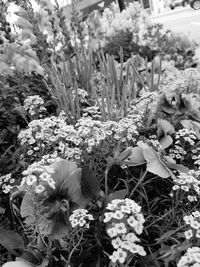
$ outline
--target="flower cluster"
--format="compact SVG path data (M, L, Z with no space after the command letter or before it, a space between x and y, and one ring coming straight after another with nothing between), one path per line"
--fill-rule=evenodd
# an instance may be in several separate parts
M184 220L186 224L190 226L190 229L184 232L186 239L189 239L193 237L194 235L196 238L200 238L200 212L198 211L194 211L196 212L192 212L192 214L185 216L184 216L183 220Z
M175 159L183 160L186 155L188 155L188 150L192 150L194 147L197 138L194 131L184 128L177 131L175 137L175 143L174 148L170 149L170 151L169 152L171 157Z
M33 164L29 166L27 170L23 171L23 173L22 173L24 176L21 182L21 183L20 187L23 189L28 190L37 194L41 194L41 193L45 192L48 187L52 189L55 189L55 182L52 176L53 172L54 174L54 169L49 166L42 166L38 164Z
M13 184L15 181L15 179L13 179L11 173L1 176L0 177L0 185L2 189L5 194L9 193L12 188L13 188Z
M182 190L188 193L187 197L190 202L195 201L197 201L197 198L200 194L200 182L199 178L200 172L199 170L195 171L196 170L191 170L187 173L180 172L176 179L175 177L173 180L175 184L172 189L175 191L178 190Z
M32 95L34 96L29 96L25 99L24 103L24 107L26 111L30 114L31 118L33 118L37 116L41 118L42 117L42 113L46 111L46 108L42 106L44 105L44 100L38 95Z
M143 224L145 221L143 216L141 212L141 207L131 199L126 198L125 200L117 199L113 200L107 205L105 215L104 213L104 218L103 222L106 223L107 233L112 240L111 242L113 247L115 250L109 258L114 263L118 261L121 263L125 262L128 255L136 254L136 253L142 256L147 255L143 247L135 243L141 241L136 235L140 235L143 230Z
M90 214L88 214L88 210L84 209L77 209L75 210L74 210L72 214L69 218L69 220L73 228L78 227L76 226L83 227L89 228L89 221L90 221L94 220L93 216Z
M177 267L199 267L200 265L200 248L198 247L190 247L192 248L188 248L187 252L183 255L177 265Z

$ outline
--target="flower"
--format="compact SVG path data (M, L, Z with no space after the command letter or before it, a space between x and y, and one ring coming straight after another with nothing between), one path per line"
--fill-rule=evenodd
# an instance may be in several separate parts
M200 248L198 247L190 247L192 248L188 248L188 250L186 252L181 258L177 265L177 267L184 267L188 266L189 267L189 266L193 267L194 265L196 267L200 266Z
M37 181L37 177L34 175L28 175L26 178L26 182L28 186L31 186Z
M35 191L38 195L39 194L45 191L45 187L42 185L38 185L35 187Z
M184 232L186 238L188 241L191 237L192 239L193 233L191 229L189 230Z
M78 209L74 210L72 214L69 218L69 222L70 221L73 228L79 226L81 227L86 226L87 228L88 224L88 221L90 221L94 220L93 216L90 214L88 214L88 210L84 209Z

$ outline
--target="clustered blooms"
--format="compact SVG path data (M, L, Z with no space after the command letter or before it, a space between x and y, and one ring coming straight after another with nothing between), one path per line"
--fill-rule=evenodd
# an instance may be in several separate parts
M37 163L38 164L34 163L36 164L29 165L28 169L24 171L23 172L24 177L22 179L21 183L20 188L28 190L37 194L40 194L46 191L47 187L52 188L50 189L55 189L55 182L52 176L53 172L54 174L54 169L49 166L42 166Z
M1 176L0 177L0 185L2 189L2 191L6 194L10 192L10 191L13 187L12 185L15 181L12 177L11 173Z
M183 221L184 219L185 223L191 227L192 228L184 232L186 239L188 239L188 240L194 236L197 238L200 238L200 212L198 211L194 211L196 212L192 212L192 214L185 216L184 215Z
M173 178L173 180L175 184L172 188L174 191L178 190L182 190L188 193L187 197L190 202L197 201L197 198L200 194L200 179L199 181L200 170L191 170L187 173L180 172L178 176L175 178Z
M122 200L120 199L114 199L107 205L105 215L104 213L104 218L103 222L106 223L107 233L112 240L111 242L113 247L115 250L109 258L114 263L118 261L121 263L125 262L128 255L137 253L142 256L146 255L144 248L135 243L141 241L136 235L140 235L143 230L143 224L145 221L143 215L139 212L141 211L141 207L131 199L126 198Z
M54 116L38 120L34 120L30 122L27 129L20 132L18 137L20 140L22 146L27 146L27 155L31 156L35 153L43 151L43 155L45 154L49 154L52 148L60 154L58 155L68 159L80 159L83 148L90 152L91 152L93 147L99 145L101 141L108 139L113 139L118 141L122 138L122 142L132 142L132 144L136 142L136 139L139 135L135 122L130 118L124 118L118 121L110 121L102 122L98 120L93 120L89 117L82 118L77 122L75 126L71 125L68 125L63 114L58 117L54 117Z
M197 138L194 131L183 128L176 132L175 139L175 144L174 148L170 149L169 152L171 157L175 159L183 160L186 155L187 155L188 151L188 150L193 148L197 139Z
M200 248L198 247L190 247L192 248L188 248L187 252L183 255L177 265L177 267L199 267L200 265Z
M24 107L26 110L30 115L32 118L35 115L39 115L40 118L42 115L41 113L47 110L45 109L47 108L43 107L44 103L44 100L38 95L32 95L34 96L29 96L25 99L24 103Z
M75 210L74 210L72 214L69 218L69 220L73 228L78 227L76 226L83 227L89 228L89 221L90 221L94 220L93 216L90 214L88 214L88 210L84 209L77 209Z

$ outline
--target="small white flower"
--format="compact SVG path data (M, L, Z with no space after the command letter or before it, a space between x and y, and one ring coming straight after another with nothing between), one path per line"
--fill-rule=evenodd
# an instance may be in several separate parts
M115 228L108 228L107 230L107 234L112 238L117 236L118 233Z
M35 189L35 191L38 195L39 194L45 191L45 187L42 185L37 185Z
M185 238L188 240L193 237L193 233L191 229L189 230L184 232Z
M121 219L125 216L124 215L121 211L118 210L113 213L113 218L120 220Z
M114 227L116 230L118 234L123 234L127 233L127 229L124 223L116 223L114 226Z
M44 181L49 181L47 180L51 177L50 174L46 173L48 172L43 172L39 177Z
M127 221L130 226L134 228L138 223L138 222L135 218L134 216L130 216L127 220Z
M122 243L122 241L120 237L118 237L114 239L113 238L111 242L113 247L116 249L120 247Z
M121 264L125 262L127 256L127 252L120 248L117 249L118 256L118 260Z
M26 178L26 182L28 186L31 186L37 181L37 177L34 175L28 175Z
M104 215L105 217L103 221L105 223L109 222L113 217L113 214L115 213L111 212L106 212Z

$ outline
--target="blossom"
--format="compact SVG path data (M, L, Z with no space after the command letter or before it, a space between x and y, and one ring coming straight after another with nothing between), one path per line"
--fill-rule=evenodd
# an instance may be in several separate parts
M200 266L200 248L198 247L190 247L192 248L188 248L188 250L186 252L181 258L177 265L177 267L194 266L197 267L195 266Z
M26 178L26 182L28 186L31 186L37 181L37 177L34 175L28 175Z
M87 228L88 224L88 221L90 221L94 220L93 216L90 214L88 214L88 210L84 209L77 209L75 210L74 210L72 214L69 218L69 220L73 228L79 226L81 227L86 226Z
M38 195L39 194L45 191L45 187L42 185L38 185L35 187L35 191Z

